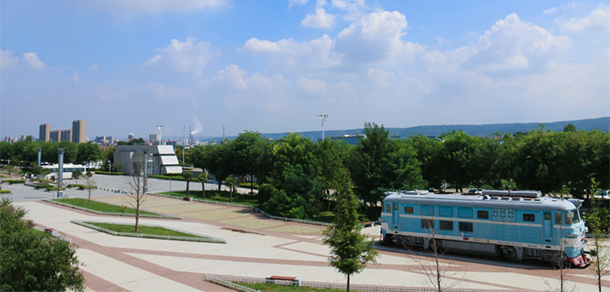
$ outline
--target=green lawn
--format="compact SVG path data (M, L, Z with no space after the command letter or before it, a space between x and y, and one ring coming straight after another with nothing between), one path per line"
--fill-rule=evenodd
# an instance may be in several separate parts
M204 237L198 236L191 234L168 229L162 227L158 227L144 226L140 225L137 233L140 234L154 235L187 237L198 238L206 238ZM135 233L135 225L116 224L110 223L83 222L85 223L117 232Z
M100 202L92 201L88 204L86 199L78 198L70 198L68 199L56 199L52 200L55 201L87 209L104 212L122 213L129 214L135 214L136 210L132 208L129 208L125 206L117 206ZM162 215L160 214L143 211L140 211L140 215Z
M272 284L258 283L254 284L238 283L239 284L247 287L265 292L279 292L284 291L307 292L311 291L320 292L329 292L346 291L341 289L320 288L316 288L301 286L287 286Z
M258 207L258 200L257 196L253 195L238 194L234 194L233 197L232 203L237 204L244 205L248 205ZM206 190L206 199L219 202L223 202L228 203L230 199L228 191L222 191ZM160 194L181 197L186 197L186 191L179 191L177 192L164 192ZM190 191L189 193L192 198L203 199L202 191Z
M313 221L317 221L329 223L333 223L335 216L335 215L333 212L329 211L324 211L326 212L322 212L318 215L314 215Z

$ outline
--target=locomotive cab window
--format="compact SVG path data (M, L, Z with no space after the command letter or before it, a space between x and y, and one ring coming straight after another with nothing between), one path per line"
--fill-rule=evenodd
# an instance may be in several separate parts
M551 216L550 212L544 212L544 219L547 220L551 220Z
M477 213L477 218L480 219L489 219L489 212L484 210L478 210Z
M405 212L405 213L409 214L413 214L414 212L414 208L409 206L408 206L404 208Z
M577 209L573 210L566 213L566 224L570 225L571 224L575 224L581 222L580 217Z
M386 205L386 210L384 211L388 212L391 212L391 205L392 204L388 203Z
M562 214L560 212L556 212L555 215L555 224L562 224Z
M398 210L398 204L394 204L394 210Z
M525 221L534 222L535 220L535 215L533 214L523 214L523 221Z

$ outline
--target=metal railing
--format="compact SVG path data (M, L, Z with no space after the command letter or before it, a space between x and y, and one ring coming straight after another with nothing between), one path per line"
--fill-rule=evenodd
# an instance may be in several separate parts
M167 235L157 235L137 233L122 232L118 232L110 230L79 220L71 220L70 222L81 226L89 228L109 234L116 236L136 237L141 238L164 239L169 240L190 241L197 242L220 243L226 243L226 240L209 236L199 234L181 230L176 229L164 226L154 225L144 225L140 224L139 226L155 227L159 227L179 232L190 234L198 237L173 236ZM88 221L94 223L104 223L115 224L117 223L101 222L94 222Z
M216 276L205 274L205 281L207 281L218 284L225 287L239 291L246 292L262 292L259 290L253 289L248 287L231 282L231 281L216 277ZM239 283L243 283L245 282L241 282Z
M382 292L434 292L438 290L432 288L418 287L389 286L377 285L372 285L350 284L350 290L359 291ZM235 284L236 283L244 283L253 284L266 282L266 278L257 278L221 275L205 274L206 281L210 279L220 280ZM309 281L302 281L301 286L316 288L346 290L346 284L317 282ZM445 289L442 291L451 292L505 292L508 290L495 290L473 289L459 289ZM241 291L258 291L256 290L238 290ZM530 290L519 290L522 291L532 291ZM520 291L518 290L510 290L513 291ZM251 288L243 287L249 289Z
M126 213L112 212L107 212L94 210L73 205L56 201L46 199L42 201L44 201L75 209L92 213L100 215L109 215L120 216L135 217L135 214ZM141 214L138 216L145 218L149 218L172 219L181 219L183 217L169 214L160 214L156 215L146 214ZM91 200L95 202L107 204L120 207L125 207L122 205L114 204L110 203ZM141 209L140 211L152 212L147 210Z

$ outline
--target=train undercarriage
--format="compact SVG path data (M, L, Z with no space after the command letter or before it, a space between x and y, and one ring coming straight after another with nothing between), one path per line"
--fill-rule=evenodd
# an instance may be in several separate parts
M480 256L487 256L499 258L502 257L517 261L530 259L548 262L556 266L562 265L565 267L572 265L579 267L583 267L588 264L588 260L585 256L569 259L563 252L555 250L545 250L505 245L500 245L484 243L453 241L455 240L438 239L423 237L418 237L395 234L388 234L383 239L382 244L388 244L392 243L409 248L414 247L419 247L439 253L444 253L448 251ZM432 245L436 245L436 248Z

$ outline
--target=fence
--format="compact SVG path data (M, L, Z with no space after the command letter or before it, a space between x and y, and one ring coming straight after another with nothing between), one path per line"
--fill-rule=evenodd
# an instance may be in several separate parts
M116 236L137 237L141 238L164 239L168 240L191 241L197 242L220 243L225 243L227 242L223 239L213 237L190 232L176 229L164 226L154 225L144 225L140 224L139 226L155 227L159 227L171 230L198 236L201 237L187 237L181 236L159 235L146 234L138 233L118 232L110 230L87 223L80 220L71 220L71 224L72 223L106 233ZM108 223L106 222L92 222L95 223Z
M435 292L439 290L431 288L417 287L386 286L380 285L366 285L350 284L350 290L359 291L382 292ZM210 279L221 280L230 283L246 283L250 284L261 283L265 283L266 279L264 278L258 278L244 277L220 275L205 274L206 281L212 281ZM347 284L314 282L310 281L302 281L301 286L311 287L314 288L346 290L346 285ZM443 289L443 291L450 292L506 292L506 290L494 290L472 289ZM241 291L246 291L250 292L258 290L238 290ZM527 289L522 291L528 291ZM251 288L243 287L249 289Z
M239 291L246 292L261 292L261 291L237 284L232 282L228 280L222 279L212 275L206 274L205 275L205 281L207 281L218 284L225 287ZM241 282L239 283L243 283L245 282Z
M100 215L109 215L120 216L135 217L135 214L124 213L114 212L107 212L94 210L73 205L51 200L46 199L42 201L44 201L75 209L92 213ZM145 218L149 218L172 219L182 219L182 217L180 216L165 214L152 215L148 214L141 214L138 216ZM109 203L92 200L93 202L103 203L111 205L123 207L122 205L113 204ZM146 210L140 209L143 211L152 212Z

